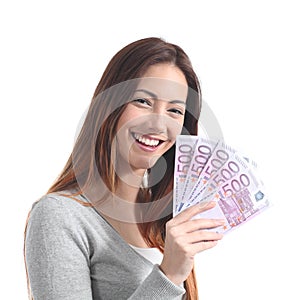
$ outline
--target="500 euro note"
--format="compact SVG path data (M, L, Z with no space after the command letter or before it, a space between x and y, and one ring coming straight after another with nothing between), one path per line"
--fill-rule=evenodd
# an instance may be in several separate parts
M266 194L266 190L262 182L258 178L254 171L244 160L244 159L236 155L233 159L229 160L220 171L213 176L212 180L200 201L216 201L216 206L212 209L200 214L195 218L220 218L225 220L226 224L222 227L217 229L218 232L224 233L250 219L265 209L269 206L269 200ZM212 186L213 192L209 192Z
M212 154L207 161L201 173L187 198L185 202L185 208L198 202L203 198L203 191L207 188L207 184L210 180L213 175L228 161L229 157L235 153L235 151L231 146L226 145L224 141L218 141L218 142Z
M187 173L184 187L181 196L180 203L183 203L183 206L179 208L178 213L186 203L185 202L189 197L195 185L207 162L212 155L213 151L217 144L217 141L210 140L203 137L199 137L197 142L189 169Z
M198 137L197 136L183 135L178 135L176 139L176 146L174 170L174 176L173 199L173 209L174 215L178 209L184 204L180 202L182 198L182 194L185 183L186 178L189 168L194 152Z
M256 168L256 163L242 155L230 146L226 145L224 141L219 141L201 171L197 180L194 184L187 180L191 178L192 159L186 178L186 185L190 183L189 187L185 186L186 191L182 193L181 206L176 208L175 215L190 206L202 201L209 201L214 200L218 204L212 209L195 217L212 218L222 218L227 221L223 228L218 228L218 232L226 232L244 222L261 211L268 207L269 203L266 193L265 188L257 175ZM197 155L197 145L201 142L199 137L197 143L193 158ZM189 196L187 190L193 188Z
M206 163L203 167L199 176L197 180L191 187L191 192L187 195L184 207L185 208L198 202L203 198L207 197L207 193L210 193L214 191L220 186L221 182L231 179L231 172L233 175L238 167L236 162L230 161L239 154L234 148L226 144L223 140L219 140L216 144L214 149ZM248 167L252 167L256 168L256 163L252 160L242 155L241 162ZM224 165L228 165L227 168L223 168Z

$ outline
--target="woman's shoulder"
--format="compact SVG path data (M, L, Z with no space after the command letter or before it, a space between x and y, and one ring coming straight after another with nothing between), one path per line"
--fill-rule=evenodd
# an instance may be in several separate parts
M75 196L75 198L59 193L52 193L43 196L32 205L25 231L27 243L33 242L33 244L38 241L43 244L56 243L61 240L61 244L67 246L66 244L80 246L86 254L93 250L100 253L104 248L106 244L114 236L102 217L96 211L93 207L84 205L90 203L81 196Z
M52 193L48 193L42 196L36 201L33 204L32 208L39 207L54 208L52 209L59 208L70 208L68 209L77 208L81 206L79 205L83 206L89 202L84 198L79 195L74 196L71 192L54 192Z
M36 201L34 202L32 206L31 213L35 212L45 214L58 213L63 212L65 213L79 210L85 206L80 202L84 202L84 200L79 199L78 195L75 197L70 194L66 193L60 193L56 192L58 193L52 193L46 194L41 197Z
M68 224L66 223L75 225L80 224L81 226L94 220L99 224L99 216L84 197L78 196L74 196L70 193L51 193L41 196L37 201L33 203L29 216L29 222L48 223L54 223L57 225Z

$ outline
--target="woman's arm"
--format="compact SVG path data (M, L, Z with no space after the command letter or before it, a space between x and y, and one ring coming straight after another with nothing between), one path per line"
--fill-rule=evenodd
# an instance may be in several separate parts
M35 204L30 216L26 232L25 249L25 255L31 289L34 300L46 299L53 300L75 300L80 299L93 300L90 275L90 255L92 251L89 238L81 223L81 219L75 216L80 214L79 208L69 204L74 202L65 202L70 200L52 198L48 196ZM207 232L203 229L217 226L216 220L190 220L192 216L201 211L213 207L209 205L204 208L196 207L188 209L167 223L167 237L164 258L161 266L155 265L150 273L136 289L125 297L130 300L151 299L168 299L180 299L185 294L185 290L180 286L188 275L193 264L193 256L197 252L213 246L220 236L211 232ZM126 284L126 278L118 278L121 284ZM121 299L125 299L123 295L119 295ZM216 240L208 243L207 240ZM105 246L103 250L105 256Z
M182 299L182 297L185 293L185 289L181 287L176 285L166 277L164 273L160 269L158 265L155 265L152 271L146 278L142 283L131 296L128 300L138 300L142 299L161 300L161 299L168 300Z
M84 235L80 234L80 228L74 228L74 222L71 222L72 214L61 203L50 198L45 201L40 201L35 204L30 214L26 232L25 247L25 257L31 290L34 300L67 300L82 299L89 300L93 299L92 295L89 268L89 257L88 244L85 240Z

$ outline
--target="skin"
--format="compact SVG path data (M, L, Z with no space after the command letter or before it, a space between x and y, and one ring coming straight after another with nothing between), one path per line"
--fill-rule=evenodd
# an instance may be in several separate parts
M175 143L176 135L180 134L184 121L185 105L188 89L187 83L184 75L180 69L173 65L167 64L156 64L148 69L140 83L133 98L128 104L118 123L117 130L117 135L115 140L117 152L116 170L121 180L116 191L116 195L130 202L135 201L144 172L155 163L157 159L167 151ZM174 284L179 285L184 282L192 270L196 253L215 247L223 235L206 230L224 225L224 220L202 219L191 219L198 214L214 207L215 203L211 202L205 204L192 206L167 222L166 227L165 251L160 268ZM106 216L106 218L125 240L132 245L146 248L147 246L140 233L137 224L119 221Z
M175 66L167 64L158 64L150 67L144 75L135 92L132 99L128 104L118 123L117 132L118 166L117 170L119 174L133 173L140 176L144 174L145 170L153 166L157 159L161 156L174 145L176 137L181 131L183 125L188 86L184 74ZM149 147L143 143L138 141L138 139L151 141L153 145ZM154 146L156 142L160 141L158 145Z

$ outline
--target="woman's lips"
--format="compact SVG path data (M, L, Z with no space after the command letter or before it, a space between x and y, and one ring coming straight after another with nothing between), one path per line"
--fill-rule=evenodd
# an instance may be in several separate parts
M135 139L136 143L139 147L145 151L150 152L152 152L156 150L164 141L159 139L154 138L148 135L144 135L136 133L132 133L133 138Z

